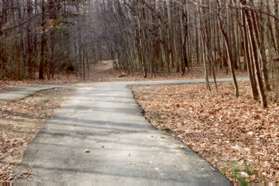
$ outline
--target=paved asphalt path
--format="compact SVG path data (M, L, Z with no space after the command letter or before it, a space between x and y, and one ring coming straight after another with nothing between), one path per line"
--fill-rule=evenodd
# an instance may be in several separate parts
M26 151L23 162L18 168L18 173L27 168L31 168L33 175L28 181L19 180L15 185L66 185L127 186L161 186L168 185L172 186L179 185L229 185L228 180L201 158L189 149L169 135L155 129L146 121L135 101L128 85L136 82L113 82L109 83L102 83L78 85L74 94L63 106L57 113L53 119L50 119ZM137 82L137 84L163 84L195 83L204 82L201 80L195 80L193 81L174 81L152 82Z
M58 86L52 85L33 85L31 86L21 86L11 87L5 90L2 90L0 93L0 102L1 100L8 101L12 101L22 99L28 96L32 95L37 92L40 91L51 89L56 87Z

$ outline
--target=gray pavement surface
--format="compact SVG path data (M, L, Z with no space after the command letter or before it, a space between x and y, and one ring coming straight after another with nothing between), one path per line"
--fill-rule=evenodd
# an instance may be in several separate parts
M53 85L33 85L31 86L21 86L11 87L5 90L2 90L0 93L0 101L10 101L19 100L32 95L37 92L40 91L51 89L57 87Z
M156 130L146 121L134 99L128 85L135 84L158 84L199 83L200 79L191 81L130 82L118 82L87 84L81 84L77 86L74 94L63 106L56 114L54 118L50 119L26 151L22 164L18 167L17 172L19 174L27 169L31 169L33 174L31 178L27 180L18 180L15 185L69 185L124 186L137 186L191 185L195 186L202 185L230 185L229 181L204 160L181 143L166 133Z

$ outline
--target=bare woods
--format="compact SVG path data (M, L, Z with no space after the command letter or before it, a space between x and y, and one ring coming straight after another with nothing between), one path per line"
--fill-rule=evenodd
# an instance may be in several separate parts
M81 72L87 61L88 54L84 36L85 33L83 24L85 21L89 6L89 2L82 0L77 1L75 0L0 0L0 79L15 79L19 80L26 79L51 79L57 74L64 72L73 72L76 68Z
M114 34L115 36L110 42L109 46L113 46L114 52L118 59L118 67L130 72L137 71L142 71L144 76L153 75L160 72L179 72L183 75L197 66L203 67L206 81L209 82L209 75L215 79L218 72L223 69L231 73L235 90L235 95L239 97L239 88L236 76L236 70L248 71L251 85L251 91L254 99L259 100L264 108L267 106L267 92L276 87L275 84L278 79L279 26L279 0L159 0L144 0L124 1L118 0L104 2L104 9L106 13L103 16L104 25L109 28L109 35ZM106 20L113 21L113 24L109 24ZM208 89L212 88L207 83Z
M198 67L202 68L207 83L210 76L212 76L214 80L220 71L226 71L231 74L235 90L235 95L239 97L239 87L236 76L237 71L246 71L250 78L251 90L254 99L260 101L263 107L267 107L267 92L276 89L276 83L279 79L279 0L273 0L0 0L0 78L26 79L45 78L50 79L63 72L75 72L85 79L91 63L106 59L115 59L115 68L131 73L141 71L144 77L157 74L162 72L167 73L176 72L183 75ZM212 89L211 84L207 84L208 89Z

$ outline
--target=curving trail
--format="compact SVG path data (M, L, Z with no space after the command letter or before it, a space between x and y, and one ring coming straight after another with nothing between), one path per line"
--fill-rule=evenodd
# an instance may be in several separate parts
M23 163L18 167L17 172L19 173L27 168L31 168L33 176L30 180L18 180L17 184L20 185L26 183L36 185L40 183L44 185L98 185L102 186L107 185L125 185L129 186L144 185L172 185L230 185L229 181L213 168L208 163L182 144L169 135L155 129L146 121L137 105L129 88L128 85L133 84L157 84L200 83L204 80L192 80L190 81L124 82L119 82L83 84L76 86L76 90L73 96L66 102L53 119L50 119L27 150L24 157Z

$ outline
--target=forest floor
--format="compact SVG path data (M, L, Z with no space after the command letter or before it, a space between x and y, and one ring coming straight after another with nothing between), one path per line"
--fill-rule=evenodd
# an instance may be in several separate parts
M183 76L181 73L171 72L170 73L164 72L158 72L154 75L148 74L148 75L145 79L143 73L139 72L136 72L126 73L120 70L115 70L113 67L113 61L109 60L108 61L104 61L100 62L96 65L91 67L89 76L87 77L88 81L99 82L121 81L138 81L159 80L176 80L195 79L199 79L204 78L203 67L198 67L194 66L188 71ZM220 71L216 72L217 75L218 73L217 78L229 78L231 77L230 73L223 70L219 70ZM236 73L238 77L246 77L248 73L240 71L237 71Z
M38 92L32 96L20 100L14 101L0 101L1 106L0 109L0 130L1 134L0 139L0 181L7 181L11 180L15 177L24 175L13 175L13 169L22 159L25 150L27 146L31 142L38 132L44 125L44 122L48 119L53 116L55 109L59 108L61 104L66 97L71 92L69 89L60 88L54 89ZM30 174L27 171L26 174Z
M232 180L236 180L240 181L244 179L252 182L271 181L279 181L279 103L272 102L267 109L262 109L259 104L250 97L248 84L241 83L241 97L237 98L233 95L233 87L226 83L219 87L218 91L207 91L204 85L193 85L147 86L137 86L133 87L133 91L138 102L144 109L146 118L157 128L169 132L185 143L189 147L217 168Z
M159 72L153 75L149 74L145 79L143 73L136 72L130 73L125 73L120 70L116 70L110 65L106 63L102 64L103 63L100 63L93 69L88 78L89 81L99 82L118 81L138 81L159 80L174 80L197 79L204 78L203 69L200 67L194 67L184 75L180 73L173 72L169 73L165 72ZM220 71L216 74L218 74L217 78L227 78L231 77L230 73L228 73L224 71ZM242 72L238 71L236 72L238 77L247 76L247 72Z
M57 76L55 79L51 80L0 80L0 91L2 91L11 88L20 86L37 85L61 85L72 84L81 82L81 80L74 75L59 75L61 76Z
M138 81L159 80L176 80L195 79L199 79L204 78L203 72L203 68L199 67L194 67L184 75L180 73L173 72L169 73L166 72L156 73L156 75L148 75L148 77L144 78L143 73L136 72L130 73L125 73L122 71L113 69L113 62L110 60L106 61L102 61L90 67L90 72L86 76L86 80L84 80L76 74L70 74L56 75L54 79L50 80L26 80L18 81L4 80L0 80L0 91L10 88L10 87L25 86L37 84L46 84L57 85L74 84L88 82L100 82L123 81ZM217 78L227 78L231 77L230 73L220 70L217 72ZM236 72L238 77L246 77L248 73L244 72L238 71Z

